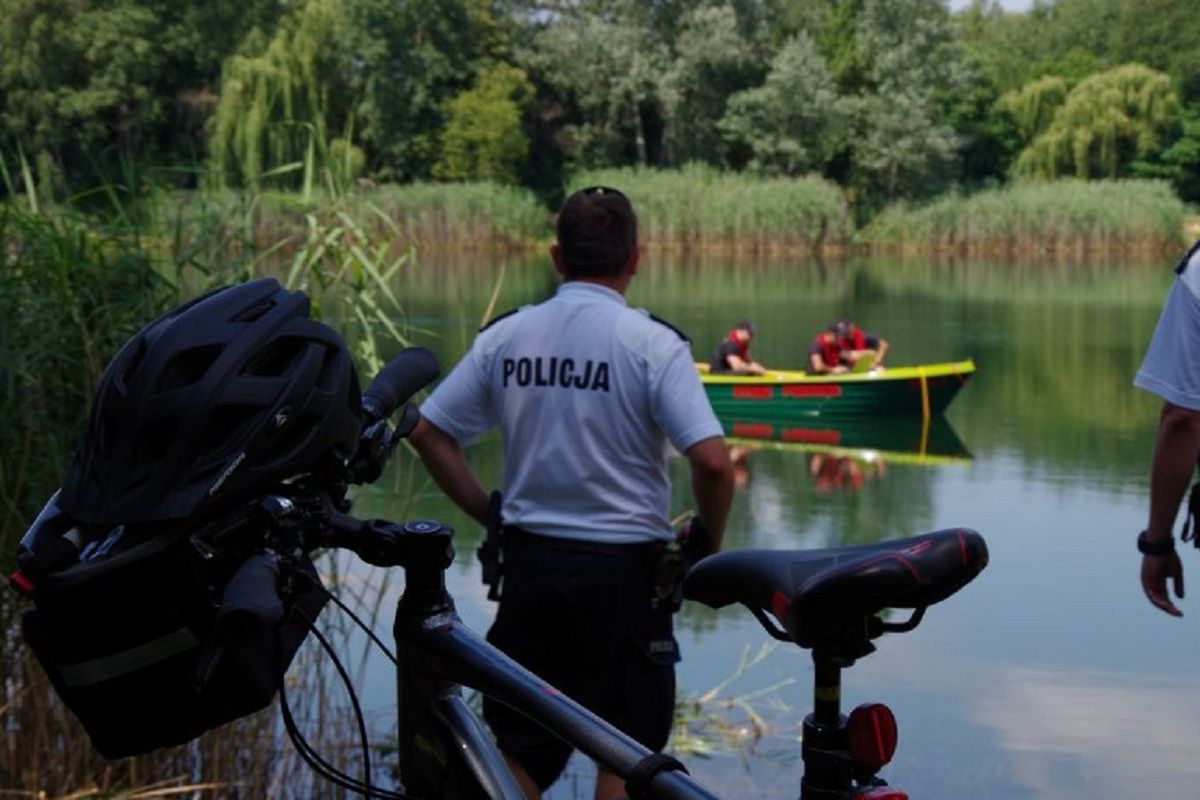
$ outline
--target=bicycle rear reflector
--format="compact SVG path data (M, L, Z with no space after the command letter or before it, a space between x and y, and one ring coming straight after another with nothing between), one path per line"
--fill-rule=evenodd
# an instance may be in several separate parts
M861 704L850 713L847 724L847 732L850 754L856 765L872 773L891 761L897 747L898 733L896 721L892 712L886 705L879 703ZM877 797L888 798L893 796L885 794ZM877 795L868 795L874 800Z
M854 796L854 800L909 800L908 794L901 790L890 787L875 787L856 794Z

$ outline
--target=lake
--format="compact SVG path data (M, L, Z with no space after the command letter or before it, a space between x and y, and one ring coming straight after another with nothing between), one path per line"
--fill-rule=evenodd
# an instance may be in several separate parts
M878 651L844 673L844 708L868 701L886 702L899 718L900 750L882 775L917 798L1110 798L1195 796L1200 780L1200 718L1193 703L1200 692L1200 608L1189 598L1180 621L1151 608L1140 592L1135 537L1146 521L1148 469L1160 400L1131 386L1172 277L1170 258L1157 263L967 263L863 259L826 263L779 260L682 265L648 253L628 296L689 333L701 361L739 318L753 319L758 331L752 354L768 366L799 368L816 331L844 315L891 341L890 365L974 359L979 370L951 405L935 436L884 436L878 445L842 450L754 441L737 443L742 468L725 547L805 548L869 542L959 525L981 531L991 550L991 566L973 583L929 612L918 630L878 639ZM699 779L727 797L795 798L798 794L800 718L808 708L812 671L807 652L781 645L739 675L739 662L770 640L744 608L711 611L688 603L677 620L684 657L678 671L681 695L695 698L717 687L716 699L703 704L680 741L684 760ZM422 263L406 274L402 289L414 341L434 349L447 369L462 355L490 306L494 313L548 297L555 285L547 262L471 259ZM380 484L360 492L356 512L398 518L435 517L456 526L459 555L450 584L464 619L482 632L495 612L484 596L474 555L480 532L443 498L407 452ZM377 718L391 714L392 676L374 659L366 665L367 700ZM468 454L488 486L499 483L500 448L494 435L473 446ZM550 798L591 797L587 765L576 763ZM387 618L403 578L359 571L360 578L383 589L382 618ZM676 458L673 514L690 507L684 462ZM1185 568L1195 574L1199 562L1184 552Z

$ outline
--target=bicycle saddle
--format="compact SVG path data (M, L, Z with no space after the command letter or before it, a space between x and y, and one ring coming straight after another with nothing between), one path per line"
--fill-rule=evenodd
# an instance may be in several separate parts
M918 611L908 625L883 625L871 638L886 630L910 630L926 607L949 597L972 579L988 564L988 552L983 536L969 529L947 529L917 536L872 544L811 550L739 550L715 554L698 562L686 576L682 595L714 608L742 602L769 628L764 612L775 616L791 640L806 648L844 640L847 631L861 630L865 621L887 608L906 608Z

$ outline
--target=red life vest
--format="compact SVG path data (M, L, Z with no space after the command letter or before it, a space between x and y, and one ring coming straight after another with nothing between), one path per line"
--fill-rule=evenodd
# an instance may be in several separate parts
M865 335L861 329L856 327L851 335L847 336L842 336L839 343L841 349L858 351L867 349L867 344Z
M830 368L839 365L842 347L838 339L834 333L825 331L817 335L815 341L815 345L818 349L822 359L826 367Z
M739 329L733 329L728 335L728 339L737 347L737 354L740 359L747 362L750 360L748 351L749 345L749 341L740 341L737 335Z

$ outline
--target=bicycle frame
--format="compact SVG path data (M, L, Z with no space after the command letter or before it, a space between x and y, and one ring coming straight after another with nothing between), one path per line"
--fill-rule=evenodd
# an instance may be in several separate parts
M524 797L483 725L462 699L460 686L471 687L527 715L614 774L627 779L651 751L566 696L495 648L463 624L445 587L445 571L453 561L452 531L438 522L420 521L400 526L373 520L369 525L377 534L386 530L397 539L393 565L405 568L406 586L397 606L394 633L397 648L398 734L401 779L407 791L418 797L470 800L477 798L520 800ZM648 784L652 795L663 800L719 800L715 795L679 771L658 772ZM365 527L362 521L336 514L334 524L346 535L338 544L354 549L350 542ZM374 551L370 563L388 566Z

